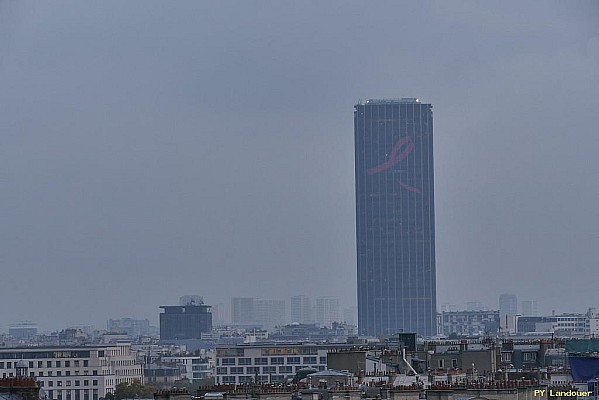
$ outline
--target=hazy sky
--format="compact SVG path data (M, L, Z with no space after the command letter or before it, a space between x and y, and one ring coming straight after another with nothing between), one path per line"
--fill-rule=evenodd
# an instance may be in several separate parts
M0 331L13 322L31 319L47 330L78 323L105 324L106 319L127 316L157 320L160 305L176 303L182 294L202 294L209 305L227 301L232 295L283 299L295 294L338 296L344 305L356 304L355 220L353 153L353 105L360 99L387 97L417 97L434 106L438 304L478 301L496 309L499 294L509 292L524 300L537 299L541 311L585 311L588 306L599 306L599 157L599 2L595 1L448 1L428 2L268 1L188 2L118 1L24 2L0 0L0 305Z

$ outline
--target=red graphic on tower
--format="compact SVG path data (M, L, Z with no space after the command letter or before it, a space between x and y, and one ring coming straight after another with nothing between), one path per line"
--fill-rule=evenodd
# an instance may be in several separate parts
M407 157L414 149L414 141L409 137L405 137L399 139L393 146L390 154L386 162L377 166L367 170L367 175L372 175L391 169L396 164L397 164ZM418 188L400 181L399 182L400 186L409 191L416 193L421 193L421 189Z

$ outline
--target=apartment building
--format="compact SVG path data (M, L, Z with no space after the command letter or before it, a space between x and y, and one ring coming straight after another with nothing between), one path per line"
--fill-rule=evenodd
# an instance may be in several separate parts
M48 400L97 400L114 391L117 384L124 382L131 383L135 380L142 381L142 366L137 362L129 344L116 344L112 345L60 347L0 348L0 377L5 378L16 376L16 366L21 360L27 367L27 376L35 378L46 393Z

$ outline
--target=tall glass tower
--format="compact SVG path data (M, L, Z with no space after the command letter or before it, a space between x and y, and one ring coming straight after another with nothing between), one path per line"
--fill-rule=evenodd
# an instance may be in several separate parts
M357 248L358 320L359 334L375 336L395 334L399 332L414 332L423 336L436 335L436 291L434 201L433 138L432 104L424 104L415 98L369 100L354 106Z

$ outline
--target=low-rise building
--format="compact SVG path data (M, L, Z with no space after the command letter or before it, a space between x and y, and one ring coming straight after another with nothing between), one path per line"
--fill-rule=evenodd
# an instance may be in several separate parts
M27 367L27 376L34 378L38 381L50 400L97 400L104 397L115 390L116 385L123 382L132 383L136 380L142 381L142 367L137 362L129 344L117 344L113 345L60 347L0 348L0 377L5 378L16 376L16 367L19 362L25 363Z
M202 380L212 376L212 370L209 358L200 356L165 356L161 358L161 362L166 365L179 366L183 369L183 376L193 383L198 383Z
M215 376L217 384L239 384L257 381L265 383L283 382L292 377L301 369L312 368L319 372L327 369L327 354L331 349L347 348L349 345L321 344L275 344L261 343L259 344L228 346L216 348L216 371Z

